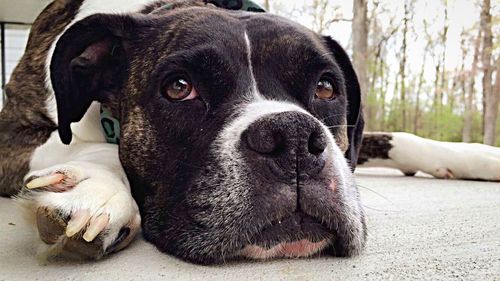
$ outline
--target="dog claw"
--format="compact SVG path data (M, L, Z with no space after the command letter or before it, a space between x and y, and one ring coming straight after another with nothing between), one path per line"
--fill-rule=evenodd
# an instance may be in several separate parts
M87 224L91 217L90 211L86 210L79 210L73 214L71 220L68 222L67 227L65 232L67 237L71 237L82 230Z
M87 230L83 236L83 239L88 242L92 242L107 225L109 221L109 215L107 214L102 214L93 220L92 220Z
M31 189L35 189L52 185L57 184L64 180L65 176L61 174L56 174L52 175L46 176L36 178L32 180L26 184L26 188Z

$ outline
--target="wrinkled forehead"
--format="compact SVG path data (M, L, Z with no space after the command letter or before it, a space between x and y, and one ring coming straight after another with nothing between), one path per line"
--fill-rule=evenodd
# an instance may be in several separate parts
M165 42L171 50L180 49L187 50L201 46L212 46L228 55L235 55L250 52L265 59L269 56L285 56L290 60L300 59L306 61L313 57L319 57L327 52L316 34L303 26L283 18L271 14L224 10L205 7L194 7L176 10L166 13L160 21L158 28L162 30L163 36L169 42Z
M296 23L275 15L262 14L253 16L247 21L246 30L251 45L252 61L256 76L261 79L274 76L278 73L282 80L292 83L298 76L305 81L314 80L316 75L323 70L332 69L339 70L331 52L327 49L319 35L305 27Z
M327 50L321 42L320 38L316 33L305 27L297 23L282 17L270 14L254 14L245 20L246 30L255 48L257 48L264 54L278 51L285 55L291 54L295 51L300 51L302 56L314 56L326 54Z

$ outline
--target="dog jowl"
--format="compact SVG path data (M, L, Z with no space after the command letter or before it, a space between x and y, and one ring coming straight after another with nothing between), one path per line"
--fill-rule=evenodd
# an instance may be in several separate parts
M366 237L365 220L352 173L356 161L363 123L360 113L360 96L358 82L347 55L334 40L316 34L297 24L273 15L223 10L209 6L167 10L147 15L93 15L71 26L58 41L50 68L57 105L59 134L63 142L70 143L72 139L71 123L80 121L94 100L107 105L120 122L119 156L132 188L132 193L140 209L144 237L161 250L184 259L203 264L220 263L232 258L243 257L259 259L285 257L303 257L321 253L343 256L356 255L364 246Z

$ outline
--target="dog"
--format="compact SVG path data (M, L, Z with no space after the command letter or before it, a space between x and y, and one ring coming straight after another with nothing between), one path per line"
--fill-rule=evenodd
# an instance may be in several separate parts
M42 12L33 25L26 51L6 88L8 100L1 114L0 185L4 195L14 195L32 218L41 241L43 256L97 259L122 249L129 245L142 227L142 235L160 250L184 260L200 264L216 264L239 258L261 259L306 257L318 254L349 256L361 253L366 241L365 215L352 174L357 162L364 124L359 85L348 55L336 41L279 16L263 13L250 2L233 1L163 0L55 0ZM247 5L250 11L231 10Z

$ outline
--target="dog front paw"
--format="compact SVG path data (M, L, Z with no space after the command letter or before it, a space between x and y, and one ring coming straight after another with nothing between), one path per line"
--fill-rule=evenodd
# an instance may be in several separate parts
M140 217L137 205L131 196L126 179L100 166L86 163L74 163L66 165L59 165L48 169L30 173L26 178L25 187L17 199L32 215L40 238L44 246L39 254L43 258L64 257L79 259L97 259L109 253L117 251L127 246L136 235L140 227Z

